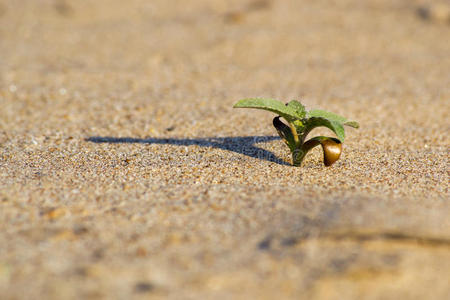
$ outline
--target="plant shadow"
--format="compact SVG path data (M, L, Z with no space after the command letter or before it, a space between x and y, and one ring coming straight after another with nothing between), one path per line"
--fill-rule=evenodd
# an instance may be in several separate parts
M256 146L256 144L276 140L280 140L280 138L276 136L249 136L227 137L217 137L195 138L190 139L186 138L142 138L97 136L93 136L85 139L86 141L96 143L130 143L153 144L163 144L183 146L188 146L195 145L203 147L208 147L220 149L242 154L246 156L277 163L283 165L290 165L270 151Z

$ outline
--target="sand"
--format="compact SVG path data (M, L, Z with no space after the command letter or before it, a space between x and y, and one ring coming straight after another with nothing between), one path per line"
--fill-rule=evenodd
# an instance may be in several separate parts
M449 183L450 26L445 14L446 2L437 7L430 2L374 0L368 1L142 1L134 0L58 1L1 1L0 13L0 299L394 299L448 299L450 295L450 226ZM310 108L324 108L360 122L360 130L348 128L341 159L329 169L323 166L320 148L313 150L300 169L290 166L290 155L271 124L274 115L269 112L231 108L237 100L248 97L270 97L285 101L297 98Z

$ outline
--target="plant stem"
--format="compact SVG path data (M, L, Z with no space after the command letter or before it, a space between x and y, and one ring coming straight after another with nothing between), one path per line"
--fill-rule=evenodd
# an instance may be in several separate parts
M306 155L311 149L320 144L320 142L316 140L309 140L305 143L304 143L299 147L294 150L292 154L292 162L294 166L300 166L302 162Z
M294 138L295 146L297 147L301 144L299 140L298 134L294 124L293 124L290 122L288 122L290 128L293 136Z
M306 154L306 152L305 152L300 148L301 149L297 149L292 152L292 162L293 166L301 166L301 164Z

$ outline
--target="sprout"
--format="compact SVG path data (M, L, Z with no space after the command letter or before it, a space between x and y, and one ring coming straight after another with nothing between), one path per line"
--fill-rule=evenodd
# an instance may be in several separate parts
M316 110L306 111L304 106L300 102L293 100L285 105L283 103L273 99L251 98L238 101L233 108L251 108L267 110L275 113L279 115L273 119L273 124L279 135L289 148L292 154L292 164L295 166L300 166L304 158L309 151L316 146L321 145L324 155L324 166L330 166L339 159L342 151L342 144L345 138L345 133L344 126L349 126L355 128L359 128L359 124L354 121L350 121L343 117L323 110ZM305 141L306 137L316 127L327 127L335 133L337 138L333 137L317 136ZM286 119L287 125L283 123L280 118Z

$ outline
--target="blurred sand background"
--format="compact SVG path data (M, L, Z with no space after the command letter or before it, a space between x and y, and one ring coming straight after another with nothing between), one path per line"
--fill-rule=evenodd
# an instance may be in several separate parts
M94 1L0 0L0 299L435 299L450 299L450 238L449 171L450 27L448 1L332 0L306 1L280 0L188 1L98 0ZM238 99L259 96L284 100L299 99L309 108L323 108L360 122L360 130L348 128L342 158L329 169L322 166L320 149L315 149L301 168L290 167L288 148L278 139L271 123L273 114L264 111L231 109Z

